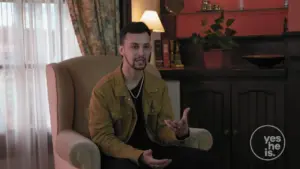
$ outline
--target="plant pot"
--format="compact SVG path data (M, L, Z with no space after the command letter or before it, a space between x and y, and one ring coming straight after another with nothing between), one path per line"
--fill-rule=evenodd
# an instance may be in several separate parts
M203 54L204 54L202 45L198 44L194 44L189 41L185 40L187 41L181 41L180 44L180 49L181 60L185 67L193 67L202 68L204 67L204 63Z
M228 68L232 65L231 60L231 58L230 51L218 49L211 49L213 50L205 51L204 54L204 67L207 69L215 69Z

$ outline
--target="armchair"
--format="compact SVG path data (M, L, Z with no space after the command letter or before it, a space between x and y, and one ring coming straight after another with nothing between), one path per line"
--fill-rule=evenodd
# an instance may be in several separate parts
M98 148L90 139L88 128L88 123L87 119L90 94L94 86L101 77L114 70L120 63L120 58L113 56L98 57L94 56L84 56L63 61L59 63L47 64L47 82L51 119L52 135L55 169L101 169L101 154ZM189 146L205 150L209 150L213 143L211 134L206 129L201 129L191 128L191 136L183 146ZM149 64L146 69L159 77L160 75L159 71Z

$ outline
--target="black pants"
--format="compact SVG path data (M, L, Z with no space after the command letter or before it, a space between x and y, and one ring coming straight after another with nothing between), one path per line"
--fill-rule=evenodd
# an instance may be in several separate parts
M197 149L185 147L181 147L175 146L164 147L157 145L152 147L153 157L156 159L172 159L172 162L164 169L214 169L214 161L212 156L210 152L204 151ZM102 161L101 161L103 169L149 169L151 168L144 164L140 166L140 167L131 161L127 159L119 159L106 156L102 154L101 153L102 157Z

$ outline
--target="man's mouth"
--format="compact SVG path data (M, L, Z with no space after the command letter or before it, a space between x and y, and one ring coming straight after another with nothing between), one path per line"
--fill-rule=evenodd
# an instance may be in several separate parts
M138 62L145 61L145 59L143 58L139 59L134 60Z

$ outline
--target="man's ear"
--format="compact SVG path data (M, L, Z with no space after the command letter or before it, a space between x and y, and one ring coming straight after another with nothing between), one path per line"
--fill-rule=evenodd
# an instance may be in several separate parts
M123 57L124 53L124 46L122 45L119 46L119 51L120 55L122 55Z

